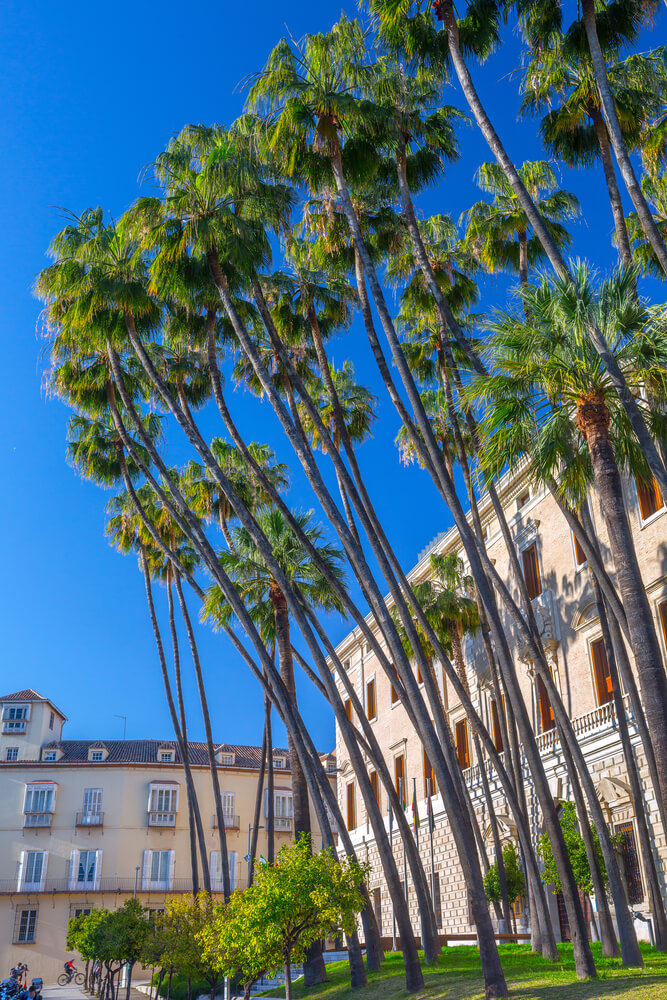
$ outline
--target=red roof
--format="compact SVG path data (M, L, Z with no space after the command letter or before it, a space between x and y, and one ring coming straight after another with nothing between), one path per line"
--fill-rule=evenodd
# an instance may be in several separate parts
M57 762L49 762L50 766L72 763L88 762L89 750L104 747L108 753L105 761L96 764L130 763L137 764L144 763L164 765L158 758L159 750L174 749L174 763L181 763L181 758L177 743L173 740L96 740L92 741L62 740L44 744L43 749L61 749L62 755ZM225 766L242 769L258 770L261 762L261 747L242 745L233 745L225 743L215 747L217 753L221 752L234 754L234 764ZM208 755L206 743L201 742L189 742L189 758L193 765L208 766ZM289 750L274 747L273 756L286 758L286 767L282 770L289 770Z
M0 703L13 702L39 702L46 703L52 706L61 717L66 721L67 717L55 705L51 700L41 695L33 689L26 689L3 696L0 696Z

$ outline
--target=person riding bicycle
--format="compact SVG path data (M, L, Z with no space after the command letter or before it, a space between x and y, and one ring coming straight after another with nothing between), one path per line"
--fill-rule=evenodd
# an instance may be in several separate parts
M73 960L68 960L64 965L65 973L71 978L75 975L76 971Z

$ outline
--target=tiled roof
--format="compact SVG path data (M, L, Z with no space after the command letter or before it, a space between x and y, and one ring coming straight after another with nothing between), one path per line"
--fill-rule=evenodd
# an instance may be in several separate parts
M37 702L46 703L52 706L65 721L66 717L49 698L44 697L33 689L25 689L20 691L14 692L0 697L0 703L13 702Z
M96 740L92 741L62 740L46 743L42 749L61 749L62 755L56 764L87 762L89 749L104 747L109 753L104 763L158 763L158 752L169 748L175 751L174 763L181 763L181 757L176 741L154 740ZM259 769L261 757L261 747L225 744L217 745L216 750L234 754L234 768ZM189 742L189 758L191 763L197 765L208 765L208 754L206 744L201 742ZM287 749L274 748L273 755L287 757L287 769L289 769L289 753Z

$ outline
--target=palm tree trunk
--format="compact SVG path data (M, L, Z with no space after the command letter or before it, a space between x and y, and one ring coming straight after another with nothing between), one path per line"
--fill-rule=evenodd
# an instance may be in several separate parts
M522 287L528 285L528 244L527 233L524 229L518 233L519 253L519 280Z
M145 549L142 545L139 552L144 579L150 619L154 634L166 697L172 724L183 762L186 785L190 801L194 804L197 800L186 746L184 742L173 698L162 640L153 601L151 581ZM203 838L203 830L201 830L200 845Z
M264 786L266 769L267 751L267 730L265 724L263 736L260 768L257 781L251 840L250 844L248 868L248 885L252 885L254 862L256 856L261 814L261 808L265 791ZM265 706L267 700L265 697Z
M620 592L627 617L643 699L646 717L654 747L660 792L663 801L667 801L667 680L650 608L638 563L624 502L621 479L608 432L608 412L592 405L580 408L580 423L590 452L595 482L599 493Z
M667 249L636 177L623 136L614 99L608 79L605 58L598 38L594 0L582 0L581 6L582 18L588 44L597 87L601 98L608 132L621 173L643 229L665 274L667 275Z
M602 164L614 221L618 251L623 268L627 269L632 263L632 253L630 247L622 201L616 177L609 141L609 136L601 113L598 108L591 108L589 112L600 150Z
M443 22L448 35L449 53L462 89L479 127L505 175L555 271L561 276L569 275L569 271L543 220L510 159L480 100L460 49L458 28L452 0L437 0L437 15ZM641 448L660 487L663 497L667 503L667 471L636 402L631 393L618 363L598 326L591 321L587 329L591 342L600 356L624 408ZM609 89L603 58L600 53L607 93ZM611 110L614 115L613 99L609 93ZM592 11L594 0L586 0ZM658 237L664 252L665 246L658 233ZM649 219L655 225L647 206ZM596 79L599 85L599 74L596 70ZM667 274L667 254L664 267ZM595 55L590 51L595 65ZM609 121L606 102L605 112Z
M174 606L172 586L172 566L168 563L167 577L168 618L172 643L178 708L180 717L180 723L182 742L189 761L189 746L187 738L186 716L183 696L179 646L175 623ZM205 890L210 893L210 877L205 837L195 789L193 781L187 785L189 810L196 835L195 845L198 839L202 868L202 877ZM193 869L193 892L198 892L198 882L196 851L196 847L193 853L194 864Z
M219 841L223 880L223 893L225 901L229 899L231 889L224 817L219 779L208 704L199 653L190 617L181 584L180 574L176 571L174 575L175 585L181 612L190 644L192 658L194 666L203 717L215 807L219 831Z
M269 698L265 696L264 708L265 716L264 726L267 742L267 813L266 820L267 842L267 860L269 864L273 864L275 855L274 786L273 748L272 739L271 704Z

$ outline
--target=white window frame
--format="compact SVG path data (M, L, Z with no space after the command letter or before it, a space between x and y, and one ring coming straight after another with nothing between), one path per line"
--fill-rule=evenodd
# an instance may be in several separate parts
M29 892L33 891L38 892L44 891L47 876L48 858L49 852L37 850L25 850L20 853L17 882L17 891L22 892ZM35 856L36 854L41 856L39 876L38 880L34 878L35 872L35 862L30 860L30 856ZM28 875L33 877L28 881Z
M167 783L156 781L150 783L148 797L147 809L149 816L161 816L166 818L164 822L151 823L152 826L174 826L178 811L179 799L179 784L172 782ZM170 796L170 808L160 807L159 802L160 795L164 797L168 793ZM173 821L168 820L167 817L173 817Z
M219 762L221 766L233 766L235 759L235 755L230 752L220 752L219 757Z
M221 855L221 851L210 851L210 870L211 892L223 892L223 883L222 874ZM237 851L228 851L228 862L230 886L231 891L234 891L238 888L237 883Z
M636 480L633 475L631 478L631 485L634 501L636 507L638 523L640 530L652 524L660 517L667 512L667 505L663 500L662 505L652 514L645 518L642 515ZM658 492L660 493L659 487Z
M81 816L82 820L82 825L86 825L91 817L100 818L102 814L103 790L100 788L94 788L84 788Z
M52 750L50 751L45 751L43 758L44 762L53 762L57 761L57 751Z
M5 721L28 722L30 716L29 705L25 704L12 705L6 704L3 709L2 720Z
M274 769L286 770L287 766L286 758L282 756L274 757L273 764Z
M155 851L147 848L143 853L142 876L141 888L145 891L160 891L171 890L173 887L175 862L175 853L173 850L161 851ZM167 876L163 879L159 878L154 880L152 877L153 861L153 857L158 854L167 855Z
M100 884L103 850L71 850L70 862L69 889L76 891L94 891L99 890ZM92 879L85 878L81 881L80 876L81 854L87 855L94 854L95 856L93 874Z
M56 797L56 784L44 782L27 782L25 788L23 811L24 815L44 815L48 814L52 815L55 811ZM32 808L32 799L35 794L40 792L44 792L46 796L51 796L44 808L36 809ZM28 809L28 804L30 800L31 809Z
M104 751L100 749L90 750L90 758L89 758L91 762L103 762L105 758L104 757Z
M13 943L19 945L33 944L36 940L36 934L38 919L39 907L35 906L23 907L17 907L15 919L15 928L13 938ZM32 936L21 938L20 933L23 913L30 913L34 914L32 929ZM30 926L30 918L28 918L26 929Z
M159 763L174 763L174 750L159 750Z
M6 747L6 753L5 760L8 762L14 762L18 760L19 747Z

